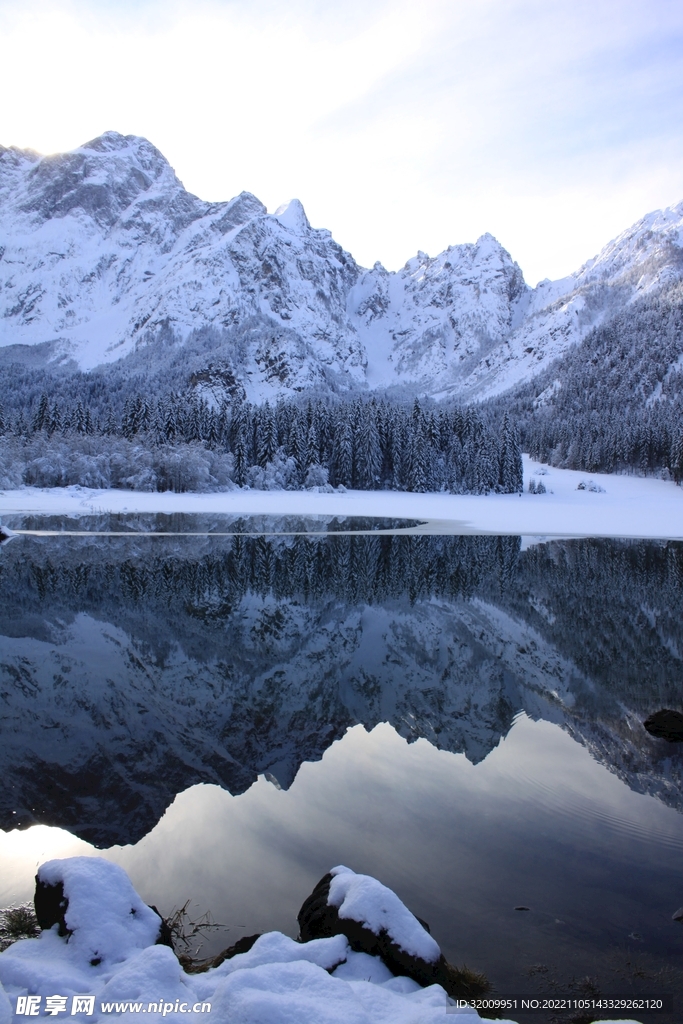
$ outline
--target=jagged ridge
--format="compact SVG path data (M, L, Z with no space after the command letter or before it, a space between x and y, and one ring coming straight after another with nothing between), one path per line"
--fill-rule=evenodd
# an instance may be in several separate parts
M421 252L395 274L378 265L365 271L325 231L312 229L297 199L270 215L255 197L245 192L229 202L208 204L186 191L163 156L146 139L109 132L70 153L47 157L12 148L0 150L0 346L48 344L41 358L73 359L84 369L117 359L169 332L180 338L204 326L224 331L247 325L238 363L226 372L237 374L251 400L306 388L401 388L429 394L477 397L498 393L537 373L597 324L641 295L670 286L683 277L683 204L644 217L570 277L530 288L507 251L489 234L474 244L452 246L433 260Z

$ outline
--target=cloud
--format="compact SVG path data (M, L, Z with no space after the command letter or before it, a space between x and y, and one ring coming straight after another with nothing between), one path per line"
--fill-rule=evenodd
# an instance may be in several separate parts
M567 273L645 211L683 198L682 119L683 7L665 0L647 8L638 0L577 0L552 4L535 0L427 0L418 5L398 0L346 0L342 6L319 0L141 0L51 0L0 0L0 53L5 81L12 82L12 101L0 110L0 141L50 152L72 148L107 129L145 135L166 154L188 188L207 199L225 199L246 187L272 207L297 194L315 224L328 227L365 264L378 258L394 268L419 248L432 252L492 230L532 279Z

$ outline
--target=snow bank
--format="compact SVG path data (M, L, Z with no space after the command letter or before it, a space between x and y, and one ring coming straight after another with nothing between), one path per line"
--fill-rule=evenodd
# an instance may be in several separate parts
M473 1011L454 1007L439 984L423 988L406 977L394 977L378 958L351 951L343 934L301 943L276 932L261 936L247 953L237 955L202 974L185 974L170 946L158 945L159 917L143 904L122 868L100 858L76 858L47 862L39 871L39 886L55 886L62 921L47 929L37 938L17 941L0 955L0 1024L9 1024L19 999L38 996L40 1017L59 996L63 1002L55 1015L92 1023L114 1017L137 1020L144 1014L146 1024L167 1017L225 1024L438 1024L443 1024L446 1009L472 1024L481 1018ZM352 907L369 921L377 921L394 928L403 941L414 943L412 916L394 894L373 879L339 870L335 878L341 906ZM92 1013L86 1008L72 1014L73 996L94 996ZM25 1014L16 1014L15 1021L25 1020Z
M185 493L87 489L79 487L39 489L31 488L0 492L0 514L64 514L72 516L114 512L147 513L164 512L204 513L240 516L258 515L337 516L373 516L424 520L424 524L406 532L446 534L482 534L573 537L590 536L683 539L683 488L670 481L617 474L593 474L544 466L524 456L524 494L461 495L383 491L353 491L326 493L237 489L227 493ZM547 493L529 493L528 484L537 478L543 483ZM588 490L588 479L600 490Z
M26 1020L26 998L35 997L36 1016L67 1017L83 1022L100 1022L117 1016L152 1024L165 1018L223 1024L443 1024L447 1012L467 1024L474 1024L481 1019L473 1009L456 1007L439 985L420 986L408 977L395 977L379 958L351 950L343 934L299 943L276 931L261 936L250 949L201 974L185 974L170 946L159 944L160 918L139 898L122 867L101 859L78 857L44 863L37 876L42 911L51 910L60 918L37 938L17 941L0 955L0 1024ZM393 892L373 879L338 866L332 873L330 898L336 901L340 915L364 921L369 927L388 931L414 955L439 956L439 948ZM72 1013L74 996L94 1000ZM609 1024L638 1024L634 1022L605 1022Z

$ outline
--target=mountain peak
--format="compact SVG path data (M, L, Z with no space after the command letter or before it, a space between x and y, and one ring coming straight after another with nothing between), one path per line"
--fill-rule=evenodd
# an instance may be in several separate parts
M281 205L276 211L274 216L279 220L282 225L297 234L301 234L309 230L311 227L302 204L298 199L294 198L287 203Z
M267 209L256 196L249 192L243 191L226 204L220 206L221 213L215 225L222 234L226 233L245 224L256 217L267 215Z
M131 144L141 142L147 145L151 145L147 140L142 137L131 135L125 136L118 132L114 131L107 131L79 147L79 149L96 151L97 152L108 152L119 151L131 147Z

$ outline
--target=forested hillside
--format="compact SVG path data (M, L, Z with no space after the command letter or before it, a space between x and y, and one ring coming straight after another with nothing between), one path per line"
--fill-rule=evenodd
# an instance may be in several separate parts
M507 413L520 430L522 447L535 458L558 466L592 472L633 471L647 473L668 470L676 481L683 481L683 294L679 287L671 293L642 299L597 328L534 380L486 405L486 412L496 423Z

